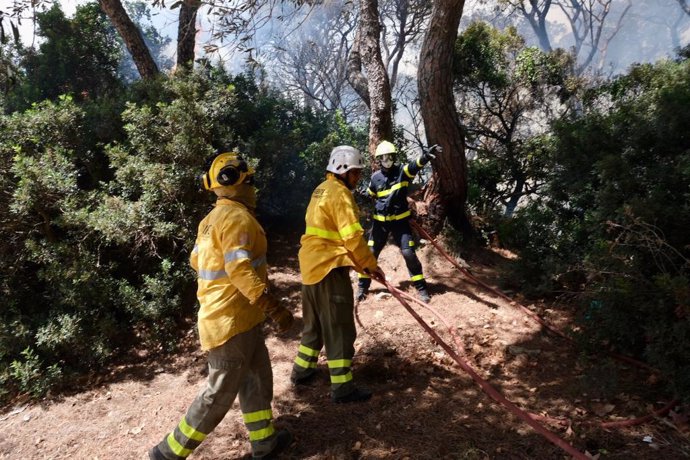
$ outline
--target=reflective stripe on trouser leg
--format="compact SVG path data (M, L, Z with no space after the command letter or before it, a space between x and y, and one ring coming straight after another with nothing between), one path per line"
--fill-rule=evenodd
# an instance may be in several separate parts
M309 347L301 343L299 346L297 355L294 361L295 368L299 369L299 372L303 372L317 367L318 356L320 351Z
M167 459L174 460L183 459L190 455L193 451L218 424L224 417L232 405L251 366L251 360L259 346L265 347L261 329L257 326L251 330L233 337L224 344L209 351L208 357L209 373L206 383L190 406L186 414L174 430L170 433L158 444L158 448ZM270 361L267 366L270 372ZM270 397L267 404L270 408Z
M186 458L206 438L207 434L197 430L192 427L187 423L186 418L183 417L176 428L169 434L161 444L164 444L165 448L159 445L159 450L166 455L168 451L173 455L175 459L180 458Z
M403 257L405 260L408 270L410 276L410 280L418 290L421 289L426 288L426 282L422 272L422 266L413 248L408 247L401 250Z
M320 282L315 285L306 287L313 291L313 298L317 299L319 307L317 312L322 328L331 379L331 393L336 397L347 395L354 390L354 386L350 366L354 353L354 343L356 336L356 330L354 320L354 303L352 287L347 268L338 268L333 270Z
M293 379L303 379L308 377L313 374L316 370L319 352L323 346L323 336L319 319L317 314L317 310L319 306L318 300L314 297L314 293L310 286L302 286L302 297L303 319L304 324L301 341L293 366L291 377Z
M258 411L243 413L243 420L249 432L249 439L252 446L252 451L255 456L261 457L271 452L276 442L275 428L272 422L273 416L271 409L264 409Z
M352 359L336 359L332 360L328 359L328 364L330 375L331 385L339 384L343 384L349 382L351 382L353 378L351 370Z
M294 361L291 378L300 380L306 378L316 372L319 350L314 349L309 347L303 343L300 343L297 354ZM301 342L313 343L313 335L310 334L303 337ZM306 321L305 323L305 329L307 326Z
M372 251L377 260L385 245L388 236L388 232L384 224L378 222L374 222L369 233L368 245ZM367 292L371 284L371 278L367 275L358 273L358 288L366 292Z
M239 401L245 424L249 432L249 438L254 456L261 457L272 451L277 441L275 430L272 421L273 416L271 406L273 390L272 370L268 351L263 340L256 348L246 376L239 388Z
M393 223L393 237L400 249L406 264L410 278L417 290L426 288L426 282L423 275L422 266L416 254L416 249L413 236L407 219L403 221Z

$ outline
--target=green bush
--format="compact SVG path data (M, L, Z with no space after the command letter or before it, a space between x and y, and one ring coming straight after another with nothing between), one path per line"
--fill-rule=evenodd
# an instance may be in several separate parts
M467 162L468 174L468 208L490 224L513 215L516 208L538 192L545 179L549 154L553 150L552 137L548 135L548 121L565 111L566 105L576 86L569 74L573 57L558 51L546 53L536 48L526 46L525 41L514 28L499 30L484 22L474 22L456 39L453 70L456 104L459 109L467 139L467 149L474 157Z
M500 240L521 252L518 268L523 283L536 293L561 292L576 294L581 304L582 342L596 349L603 343L617 351L643 358L665 371L672 389L690 399L690 232L690 138L688 134L690 117L690 60L676 62L668 61L633 67L629 73L591 91L581 114L556 125L548 183L541 198L518 212L517 218L506 226Z
M45 366L31 348L27 348L21 352L23 360L16 360L11 363L10 368L10 374L17 383L20 391L26 392L35 397L43 396L48 390L52 386L59 382L61 375L61 370L57 364Z
M137 346L154 351L174 348L184 325L195 310L196 276L187 263L199 220L209 211L216 196L199 188L198 178L206 157L219 147L237 148L258 166L261 212L272 217L303 215L311 190L295 179L323 177L323 164L318 173L308 171L307 166L329 148L330 142L347 134L334 118L304 110L268 90L257 87L250 79L216 70L143 83L129 90L130 102L124 104L108 99L78 103L68 96L36 104L29 110L0 117L0 226L4 237L0 244L0 288L5 306L0 312L0 377L4 387L37 395L74 374L98 369ZM110 108L123 107L120 117L98 118ZM114 122L112 127L104 128L105 119ZM111 139L107 145L93 141Z
M123 86L117 75L118 68L125 51L119 43L117 32L97 3L94 2L77 6L73 18L67 18L58 3L53 3L50 9L35 12L36 34L41 38L36 47L25 48L19 44L17 51L20 58L16 81L5 94L6 111L24 110L33 104L45 100L56 100L60 95L68 93L79 100L93 100L121 92Z

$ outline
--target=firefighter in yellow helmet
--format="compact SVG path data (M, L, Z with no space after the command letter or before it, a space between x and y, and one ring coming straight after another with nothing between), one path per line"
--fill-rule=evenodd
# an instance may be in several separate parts
M332 150L327 167L327 178L313 192L306 214L306 230L301 239L299 261L302 278L302 295L304 327L301 341L290 378L294 384L308 383L316 374L316 365L321 348L325 346L331 384L331 399L337 403L353 402L368 400L372 394L369 390L355 386L351 370L356 332L354 317L354 297L349 272L350 266L359 272L384 276L363 237L363 230L359 222L359 211L351 192L360 180L363 161L360 152L351 146L338 146Z
M435 157L434 152L441 153L442 149L439 145L434 145L422 154L420 158L413 160L402 166L394 162L397 151L395 145L388 141L383 141L376 147L375 156L381 168L373 174L367 191L369 195L375 199L375 209L368 243L371 247L375 257L378 258L386 243L391 233L395 243L400 249L407 266L410 279L418 291L420 299L425 302L429 302L430 298L420 262L415 252L415 243L409 224L410 212L407 200L408 187L413 178L430 160ZM359 274L357 300L361 301L366 297L372 280L365 274Z
M205 189L213 191L217 196L215 206L199 225L196 243L190 257L191 264L198 275L197 297L199 301L198 328L202 348L208 351L209 374L207 382L174 430L148 452L151 460L178 460L188 457L222 420L238 395L254 458L263 459L273 458L292 442L292 435L286 430L277 431L273 426L271 403L273 395L272 369L261 326L267 315L275 324L279 332L287 332L293 321L293 315L269 292L266 261L267 241L263 229L254 216L256 197L253 181L254 171L237 152L223 152L209 159L201 179Z

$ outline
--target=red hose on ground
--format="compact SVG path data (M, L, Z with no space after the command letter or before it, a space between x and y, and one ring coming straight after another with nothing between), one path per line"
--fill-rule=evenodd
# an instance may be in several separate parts
M408 300L414 301L424 308L428 310L436 316L446 327L454 342L459 353L464 356L464 345L460 339L457 335L454 327L448 323L448 321L436 310L429 305L414 297L394 287L393 288L398 295ZM392 286L388 287L389 291ZM395 295L392 291L390 292Z
M648 415L636 418L616 421L612 422L592 422L589 424L595 424L605 429L610 428L633 426L639 425L645 423L665 414L681 401L678 399L674 399L670 403ZM414 302L432 312L448 329L460 354L465 356L464 349L464 345L455 332L454 328L449 325L447 320L436 310L429 305L397 288L393 287L396 293L408 300ZM544 416L530 412L529 415L534 419L538 421L547 422L563 426L567 426L572 425L572 421L568 419ZM626 357L621 355L621 359ZM363 326L360 321L360 326Z
M662 408L652 412L652 414L634 419L623 420L610 422L603 422L599 424L603 428L614 428L630 426L634 426L642 424L652 420L656 417L661 416L665 414L670 411L673 407L679 403L679 399L675 399Z
M597 426L604 429L628 427L640 425L648 422L667 413L675 406L680 403L680 399L674 399L663 407L652 412L652 413L645 416L629 419L606 422L595 422L583 421L582 424L586 425ZM532 413L529 414L536 420L562 426L572 426L573 424L572 420L563 418L550 417Z
M459 265L456 260L446 253L436 241L417 223L413 220L410 221L411 226L419 233L434 245L436 249L473 283L482 287L494 294L510 302L510 304L518 307L528 316L548 330L572 344L575 344L574 340L553 326L547 323L525 306L514 300L504 293L488 285L470 273L469 270ZM649 415L633 419L613 422L601 422L600 427L605 428L632 426L642 424L666 413L675 405L680 401L675 399L667 405ZM648 370L653 373L660 374L660 370L639 360L620 354L606 350L606 354L615 359ZM561 419L539 416L532 414L534 418L561 424L570 422Z
M378 277L374 276L372 278L386 286L386 287L417 321L457 363L481 388L484 392L497 402L503 405L512 413L524 421L538 433L544 437L553 444L560 448L578 460L588 460L589 458L564 440L538 423L530 414L522 410L496 390L465 362L460 357L417 313L398 293L399 291L387 281Z
M465 268L459 265L456 260L446 253L434 239L417 223L413 220L410 221L411 226L426 239L431 242L434 247L462 273L471 281L514 305L518 307L527 315L542 326L553 333L573 344L574 340L561 331L549 324L525 306L514 300L504 293L497 289L490 286L474 276ZM645 363L630 357L613 352L605 351L608 355L616 359L648 370L654 373L660 373L659 370Z

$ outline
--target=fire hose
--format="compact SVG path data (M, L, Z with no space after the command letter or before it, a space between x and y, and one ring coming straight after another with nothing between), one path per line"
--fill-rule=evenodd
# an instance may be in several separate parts
M565 425L571 424L568 420L543 416L527 412L521 409L502 395L486 381L480 377L474 369L461 359L458 353L464 354L464 347L457 335L454 328L450 326L443 316L429 305L392 286L388 281L374 274L372 278L384 285L388 290L406 309L449 355L490 397L504 406L512 413L524 421L538 433L557 446L570 454L575 458L588 458L561 438L541 425L538 421L542 421ZM414 228L434 245L440 253L474 283L486 289L511 303L518 306L533 319L546 328L569 342L574 343L572 339L559 330L551 326L526 307L516 302L505 294L481 281L469 272L466 268L462 267L451 257L415 222L410 221ZM444 325L450 333L457 348L458 354L446 343L439 336L412 308L405 299L416 302L434 314ZM666 413L680 401L675 399L663 407L655 411L651 414L634 419L598 423L603 428L611 428L638 425L649 421ZM653 367L632 358L614 353L607 353L612 357L655 372L660 372ZM357 315L357 319L361 327L361 322Z
M421 235L426 239L448 260L464 275L473 283L516 306L528 316L542 326L548 330L569 342L575 344L574 340L570 337L545 321L535 313L525 306L518 302L499 290L487 284L476 277L466 268L462 266L452 257L417 223L413 220L410 221L411 226ZM608 355L620 361L646 369L656 374L660 374L659 370L645 363L630 357L610 351L605 351Z
M680 399L676 398L663 407L654 411L648 415L630 419L608 422L585 422L584 424L594 425L595 424L605 429L640 425L648 422L652 420L656 417L662 416L669 412L673 407L680 403ZM428 310L432 313L446 326L456 345L458 352L463 355L464 346L455 332L455 329L449 325L447 320L436 310L429 305L414 297L394 287L396 293L405 299L416 303L420 306ZM550 417L529 412L530 416L534 419L539 421L552 423L557 425L566 426L573 425L570 420L562 418ZM357 309L355 309L355 313L359 325L364 328L358 316Z
M403 293L393 286L386 280L372 273L372 278L378 282L383 284L389 291L404 307L426 331L430 335L434 338L437 342L446 352L480 387L484 392L497 402L506 407L508 411L520 418L538 433L544 437L550 442L563 450L569 454L574 458L580 460L586 460L588 457L551 431L547 429L534 419L532 415L522 410L506 398L486 381L449 346L421 317L408 303L405 299ZM427 304L426 308L431 309Z
M561 438L541 425L539 421L569 426L571 422L565 419L544 416L527 412L518 407L494 388L485 380L465 361L460 357L458 353L463 353L464 347L455 333L454 328L450 326L443 316L429 305L392 286L388 281L373 274L372 278L384 285L387 289L458 365L462 369L477 383L484 392L497 402L503 405L509 411L521 419L550 442L571 455L577 459L587 459L590 458L580 452ZM430 327L409 304L406 299L417 303L431 312L444 324L453 338L457 348L458 354ZM604 429L640 425L666 413L679 403L679 399L674 399L670 403L646 416L632 419L608 422L599 422L599 426Z

